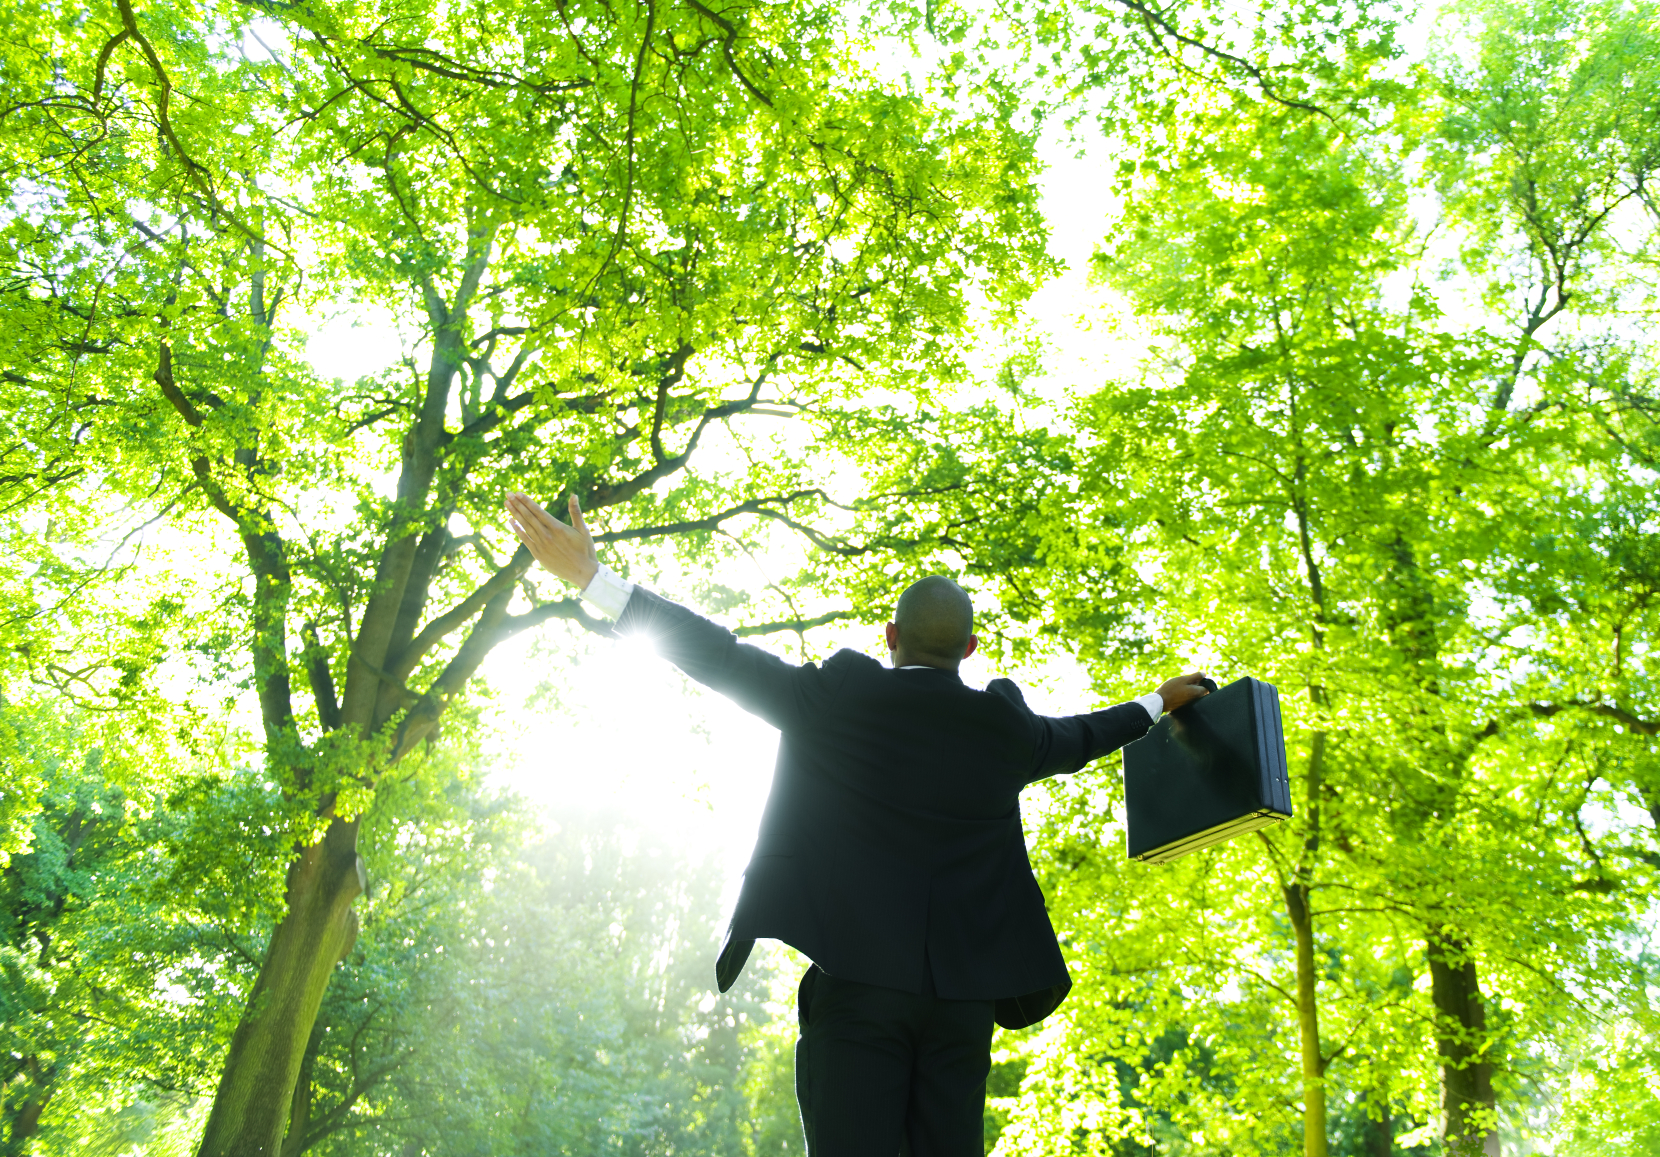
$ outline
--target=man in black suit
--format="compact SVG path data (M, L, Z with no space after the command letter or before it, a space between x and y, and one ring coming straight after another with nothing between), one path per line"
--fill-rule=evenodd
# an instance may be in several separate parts
M716 970L721 991L731 987L757 938L784 940L815 962L800 985L797 1088L810 1157L963 1157L981 1154L983 1108L993 1022L1015 1029L1038 1022L1060 1005L1071 984L1025 850L1017 796L1029 782L1073 771L1143 735L1160 714L1206 694L1197 673L1172 679L1142 699L1088 714L1048 719L1028 710L1015 683L999 678L979 692L963 685L956 668L976 648L969 597L949 578L927 577L904 591L886 633L892 667L848 649L822 664L791 665L694 613L620 579L600 564L574 497L567 527L522 493L507 497L508 522L540 563L615 621L617 634L648 634L664 658L780 729L779 757L758 838Z

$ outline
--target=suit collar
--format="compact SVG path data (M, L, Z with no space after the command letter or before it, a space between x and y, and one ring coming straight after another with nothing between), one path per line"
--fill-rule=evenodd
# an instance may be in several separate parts
M946 677L960 684L962 681L959 671L951 670L923 665L908 665L903 667L893 669L897 673L920 673L925 676Z

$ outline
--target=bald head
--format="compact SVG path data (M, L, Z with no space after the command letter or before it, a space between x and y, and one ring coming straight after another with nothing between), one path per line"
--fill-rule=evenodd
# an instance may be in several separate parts
M902 652L913 661L923 661L931 665L955 667L971 649L973 625L973 610L970 596L953 581L942 576L931 576L915 582L901 594L895 611L896 643L893 647L896 653Z

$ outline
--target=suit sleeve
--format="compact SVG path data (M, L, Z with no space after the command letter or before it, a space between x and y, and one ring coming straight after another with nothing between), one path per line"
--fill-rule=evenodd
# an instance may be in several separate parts
M730 698L741 707L781 729L798 727L830 698L842 672L834 670L834 659L823 669L814 664L794 665L760 648L741 643L731 631L682 606L636 586L614 628L617 635L649 635L660 654L694 680Z
M1094 712L1058 718L1033 715L1035 751L1030 780L1034 781L1054 775L1071 773L1145 735L1152 728L1152 720L1146 708L1135 701Z
M1031 712L1016 684L1006 679L997 679L988 684L987 690L1008 700L1027 716L1032 728L1033 757L1027 773L1027 782L1078 771L1089 763L1145 735L1153 724L1149 708L1135 700L1100 711L1064 717L1045 717Z

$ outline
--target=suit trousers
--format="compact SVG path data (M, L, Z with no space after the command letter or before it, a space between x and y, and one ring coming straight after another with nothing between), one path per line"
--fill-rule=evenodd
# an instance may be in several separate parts
M800 983L798 1008L801 1031L796 1054L796 1085L809 1157L982 1157L984 1104L993 1026L993 1002L944 1000L928 989L920 995L836 978L813 966Z

